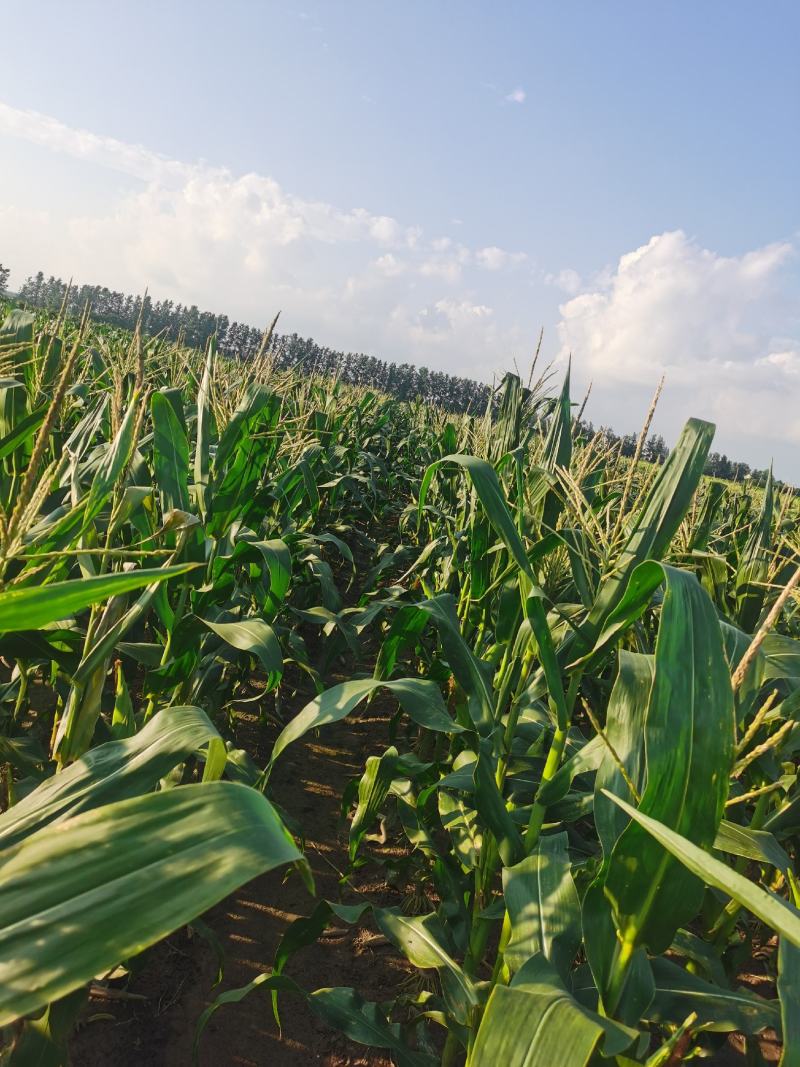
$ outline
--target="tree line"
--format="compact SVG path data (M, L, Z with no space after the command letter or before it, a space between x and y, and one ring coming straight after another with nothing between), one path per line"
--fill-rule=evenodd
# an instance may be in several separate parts
M78 317L88 304L93 319L132 331L140 321L144 333L163 336L195 348L204 348L210 338L216 335L218 350L232 357L251 360L259 350L265 333L260 329L199 308L167 300L154 301L150 296L133 296L98 285L69 286L62 279L39 272L27 278L16 297L30 306L56 312L66 301L66 314ZM295 334L273 336L273 351L278 369L298 369L340 379L347 384L375 388L401 400L421 400L453 413L483 413L491 399L492 389L484 383L406 363L398 364L363 354L337 351ZM725 454L711 452L704 472L710 476L740 482L746 479L764 485L768 472L728 458ZM624 456L634 456L637 438L635 434L618 435L607 425L596 429L591 422L580 422L580 432L586 439L601 435L608 447L618 447ZM642 449L642 460L662 464L670 453L662 435L650 435ZM0 297L6 292L10 270L0 265Z
M751 468L749 464L729 459L725 453L710 452L703 472L709 476L735 482L749 481L753 484L765 486L769 473L768 469ZM593 422L583 422L579 423L580 433L588 439L600 436L604 439L605 447L618 447L624 457L633 457L636 449L637 434L617 435L610 427L604 426L595 429ZM646 462L662 464L670 453L662 435L653 433L644 443L640 457ZM776 480L775 485L783 484Z
M224 354L246 360L255 357L263 341L263 330L198 308L167 300L154 301L150 296L137 297L97 285L83 285L70 288L63 280L40 272L25 281L17 295L19 300L33 307L57 311L66 299L66 313L78 317L88 304L95 320L131 330L141 321L143 331L150 335L159 335L202 349L215 334L218 348ZM491 391L488 386L470 379L404 363L397 364L363 354L337 351L295 334L273 337L274 356L279 369L299 368L337 378L348 384L373 387L404 400L420 399L452 412L473 414L485 411Z

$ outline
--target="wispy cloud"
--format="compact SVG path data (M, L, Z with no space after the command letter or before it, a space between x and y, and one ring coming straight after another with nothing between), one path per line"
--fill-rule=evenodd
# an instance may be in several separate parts
M553 286L561 290L571 296L575 295L581 287L581 278L578 272L570 268L565 268L555 273L546 273L544 278L545 283Z
M483 268L490 271L499 271L524 264L529 258L525 252L510 252L496 246L490 246L478 250L475 255L476 262Z
M81 213L72 209L67 191L60 191L46 207L46 218L0 204L4 259L27 262L31 255L31 229L36 228L48 258L41 266L83 279L105 281L117 287L199 304L257 322L281 307L286 324L344 347L363 346L388 357L451 363L452 368L482 376L509 361L527 341L515 327L501 329L489 311L486 270L506 271L526 260L524 253L494 248L472 248L447 236L428 237L419 226L357 207L350 209L293 195L271 177L254 173L237 175L224 168L169 159L140 146L70 127L53 117L0 104L0 131L92 165L121 172L139 181L114 196L112 205Z
M521 87L517 87L510 92L505 97L506 101L517 104L524 104L527 95L525 90Z
M103 197L88 208L75 168L65 168L46 197L10 203L0 188L1 255L16 271L43 269L137 293L143 291L228 313L250 323L266 322L281 308L285 328L316 336L325 343L487 379L528 354L540 323L556 335L562 357L572 351L576 394L590 377L595 383L588 416L627 430L636 427L635 405L646 403L659 374L666 373L668 391L658 408L663 432L671 437L687 413L718 419L721 447L751 461L766 462L773 448L791 456L787 441L800 442L800 333L791 301L794 244L782 241L735 256L721 256L679 231L656 234L596 276L539 264L523 251L458 240L393 216L296 196L270 176L167 158L144 147L69 126L52 117L0 104L0 132L83 161L102 181L103 169L127 174L134 181L103 180ZM58 166L48 157L41 165L55 174ZM739 442L744 433L754 436L752 447Z
M32 110L14 108L0 101L0 133L5 133L68 155L122 172L145 181L162 180L170 176L185 177L190 168L141 146L98 135L87 130L71 127L52 117Z

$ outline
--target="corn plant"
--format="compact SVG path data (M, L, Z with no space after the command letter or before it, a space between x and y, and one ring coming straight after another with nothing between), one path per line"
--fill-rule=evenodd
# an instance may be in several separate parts
M665 1063L693 1048L713 1050L721 1033L783 1028L785 1064L798 1054L794 1021L800 941L800 895L796 878L798 681L791 591L799 575L796 542L772 543L773 496L768 483L759 512L740 516L733 532L718 529L714 519L725 491L712 486L696 501L714 427L691 419L664 467L637 493L614 458L585 455L573 442L567 381L537 439L520 432L519 402L502 404L495 438L508 450L483 457L456 452L435 460L421 476L414 510L423 548L406 576L417 582L381 595L387 620L373 678L346 682L317 697L284 729L271 759L305 731L346 716L379 685L393 691L409 724L407 753L395 746L369 761L352 800L351 857L356 862L379 815L404 837L428 911L350 909L329 901L289 929L275 964L280 973L290 952L316 937L332 918L354 922L368 910L381 931L414 966L438 975L420 994L403 996L381 1020L383 1042L401 1062L540 1064ZM775 944L776 1002L737 987L738 969L755 944ZM380 1008L358 1002L358 1034ZM634 504L622 519L614 512L625 484ZM692 509L700 509L700 532L685 528ZM444 1026L443 1044L430 1028Z
M357 405L313 410L314 392L301 386L280 393L266 387L267 366L219 368L213 342L201 363L176 347L91 330L87 322L37 321L27 312L11 313L0 335L0 360L5 374L0 391L0 652L9 669L0 697L5 812L0 816L2 868L0 1026L13 1024L7 1044L13 1063L26 1063L43 1042L61 1062L49 1009L57 1010L62 1030L69 995L195 917L248 879L278 865L305 861L269 801L253 785L259 774L248 755L223 741L224 708L256 666L265 694L280 688L286 666L299 665L316 690L321 686L291 612L311 608L335 613L339 596L322 545L350 549L330 528L345 530L344 515L369 511L381 458L348 446L347 421L366 418L374 401L365 395ZM297 607L287 601L294 579Z

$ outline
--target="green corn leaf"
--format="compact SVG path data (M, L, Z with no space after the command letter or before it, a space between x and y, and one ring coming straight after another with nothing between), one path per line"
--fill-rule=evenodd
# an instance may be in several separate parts
M761 649L765 658L764 669L764 676L766 680L779 679L786 679L795 687L800 685L800 641L784 635L770 632L764 640Z
M603 761L607 750L600 736L596 736L581 746L574 755L564 762L552 779L544 783L538 793L538 798L541 803L546 806L552 805L565 797L574 779L581 774L589 774L596 771Z
M90 577L85 579L53 583L47 585L5 589L0 594L0 632L41 629L49 624L69 617L84 609L109 597L121 595L148 585L164 581L192 570L198 564L186 563L151 569L144 569Z
M47 406L43 405L34 410L17 422L9 432L0 439L0 460L12 455L34 435L44 420L47 410Z
M594 807L594 819L604 856L610 858L614 846L628 823L624 814L604 797L602 790L607 789L631 801L635 800L617 762L610 750L610 746L637 792L641 794L645 785L645 733L648 709L655 669L654 657L620 650L618 658L618 673L611 694L606 714L605 735L608 747L599 737L603 750L603 756L595 780Z
M417 966L447 971L451 979L450 985L455 991L454 1009L463 1017L476 1002L472 983L443 947L445 932L435 915L410 918L390 909L372 908L376 922L386 937ZM370 904L344 905L321 900L309 916L299 918L290 925L282 939L275 956L273 974L280 975L292 955L300 949L315 942L322 934L334 917L350 925L357 923L370 908ZM274 1017L279 1026L278 1003L278 987L272 993ZM332 1025L339 1026L335 1020Z
M277 950L273 963L273 973L281 974L292 955L302 948L312 944L322 935L334 916L351 925L357 923L371 906L367 903L356 905L344 905L321 899L309 916L302 916L290 923L283 936ZM276 1014L276 1021L280 1024Z
M256 540L248 541L251 552L257 552L261 557L268 570L270 581L268 601L267 606L268 610L277 611L286 596L291 581L292 571L292 559L288 546L281 539L272 539L263 541ZM237 547L243 541L237 540ZM244 540L242 533L238 536Z
M101 512L128 466L136 447L138 395L134 394L114 440L107 445L100 459L96 464L92 481L88 491L73 507L56 511L54 521L40 524L28 532L25 539L40 552L66 548L90 528L93 521ZM94 421L90 420L87 426L87 440L82 443L88 447L88 438L96 428ZM102 416L102 406L96 414Z
M420 487L418 502L418 518L421 522L423 508L432 479L437 470L444 464L454 464L468 472L485 512L496 533L500 536L518 567L535 583L535 578L522 541L508 509L502 489L494 468L486 461L474 456L453 454L436 461L427 468Z
M212 737L209 741L205 761L202 782L217 781L222 778L227 762L227 751L225 743L221 737Z
M761 647L746 672L735 696L737 713L737 720L746 725L750 721L760 703L759 698L766 673L767 665L763 649ZM732 676L752 642L752 635L746 633L724 620L720 620L720 625L724 649L730 672Z
M479 756L473 765L474 797L475 806L484 823L493 834L497 843L499 853L504 865L509 866L519 863L524 857L523 841L497 785L495 775L496 770L489 743L485 741L481 744Z
M111 732L113 736L117 740L132 736L136 731L136 725L133 708L121 661L117 661L115 667L116 681L114 706L112 715Z
M245 395L231 419L221 434L213 465L216 479L241 446L247 442L248 432L261 414L273 404L274 396L265 386L253 383L249 386Z
M161 494L163 514L175 509L186 512L190 511L188 484L189 466L189 447L185 429L180 421L173 405L164 393L157 392L152 395L151 408L154 434L153 439L153 460L156 482Z
M553 475L558 468L569 469L572 455L572 426L570 396L570 365L568 364L561 392L551 419L544 445L541 463L543 468ZM556 490L550 489L545 500L542 519L543 530L554 530L563 505L560 497Z
M48 393L52 387L63 361L63 351L64 347L62 338L51 334L41 334L38 340L37 349L37 360L39 368L39 395Z
M86 499L83 517L83 529L87 526L100 511L129 463L136 441L137 408L139 401L138 395L134 393L116 436L107 449L96 471Z
M391 677L403 648L415 641L431 620L431 612L422 611L416 604L403 604L394 615L377 657L374 672L375 679L383 679ZM455 612L455 607L450 597L450 606Z
M800 832L800 796L796 796L767 819L764 825L765 829L771 833L783 835Z
M449 792L444 788L439 788L437 794L439 815L443 826L450 836L455 855L464 870L468 871L477 869L483 840L477 812L473 807L467 804L461 796Z
M267 675L267 690L273 689L278 683L283 673L283 657L280 645L271 626L262 619L249 619L240 621L219 623L201 619L200 621L225 642L235 648L253 655L259 660Z
M503 869L503 893L511 925L511 936L503 957L512 972L518 970L532 956L540 954L549 959L564 980L570 970L581 939L581 925L579 900L572 877L566 832L542 837L533 851L519 863Z
M539 658L549 693L556 707L557 723L560 730L566 733L569 723L569 717L560 669L542 599L538 594L526 597L525 609L536 643Z
M148 586L124 614L125 597L114 597L108 602L95 632L95 638L72 677L73 686L64 713L59 722L52 749L62 766L83 754L90 745L100 713L101 693L109 660L120 638L146 615L159 590L160 583L156 581Z
M14 373L28 377L33 363L33 334L35 322L35 313L21 309L14 309L7 315L0 328L0 353L3 363L10 359L15 365Z
M755 630L766 598L769 566L769 557L772 539L772 524L774 505L774 489L771 465L763 495L761 509L739 563L736 578L737 620L742 629L748 633Z
M775 894L760 887L680 834L636 809L607 791L606 795L616 803L698 879L730 896L795 946L800 949L800 911Z
M626 543L612 573L605 579L585 625L582 643L584 653L594 646L610 615L623 597L630 578L636 567L647 559L660 560L686 513L702 476L715 428L713 424L691 418L686 424L679 439L662 468L630 530Z
M212 338L209 345L197 397L197 418L194 460L194 482L198 508L201 517L205 518L211 510L212 503L210 497L209 482L211 459L212 418L210 408L211 377L212 377L216 352L216 341Z
M783 1047L779 1067L800 1067L800 1013L797 1008L800 1003L800 947L781 937L779 944L777 990L780 1002Z
M455 1012L457 1021L467 1024L470 1010L478 1003L476 991L470 979L445 948L446 932L436 913L424 916L407 916L391 909L373 908L373 913L380 930L406 957L416 968L445 970L451 978L450 989L455 991L451 996L451 1008Z
M751 829L722 819L713 844L715 850L763 863L771 864L779 870L784 871L791 869L790 859L785 851L770 832Z
M134 518L146 504L149 499L153 494L152 486L144 486L126 485L114 510L110 529L112 533L116 533L129 521L133 524Z
M327 1024L339 1030L354 1042L371 1047L388 1049L399 1067L434 1067L437 1061L427 1054L410 1049L402 1037L399 1024L390 1023L378 1005L363 999L354 989L347 987L335 987L315 990L309 997L309 1007Z
M392 781L399 776L399 767L400 763L397 748L391 747L380 756L371 756L367 758L365 770L359 782L357 808L350 825L349 836L349 852L351 861L355 859L360 843L377 816L388 794Z
M268 972L257 975L252 981L243 986L227 990L219 994L205 1010L200 1015L196 1025L193 1043L193 1062L197 1062L202 1034L214 1014L221 1008L228 1004L240 1003L253 992L259 989L270 992L274 995L279 991L285 991L299 994L305 998L305 992L291 979L282 975Z
M340 721L353 711L357 705L376 689L383 687L394 693L410 718L426 728L447 733L458 732L461 728L450 718L438 687L432 682L422 679L408 678L386 681L371 679L345 681L327 690L312 700L283 729L276 740L265 773L268 776L276 760L289 744L293 743L309 731L331 723Z
M0 849L8 848L45 826L103 805L129 798L153 789L166 774L219 735L206 714L199 708L188 706L165 708L132 737L100 744L60 773L49 778L11 808L0 816Z
M744 990L733 990L719 987L690 973L668 959L657 958L651 961L655 983L654 997L646 1013L647 1021L678 1026L692 1011L698 1015L696 1027L715 1032L740 1031L754 1035L767 1027L778 1027L779 1015L776 1004Z
M80 1015L88 999L88 989L80 988L67 996L50 1004L41 1016L26 1019L15 1027L17 1031L13 1045L9 1050L4 1067L62 1067L69 1062L69 1043Z
M629 581L621 598L604 620L603 627L590 651L570 666L586 669L594 664L617 643L621 635L637 619L642 615L651 602L655 592L664 581L663 570L660 564L654 561L647 560L635 567L631 573Z
M693 575L664 566L666 587L655 655L655 670L645 724L647 783L642 795L641 812L669 826L703 848L712 846L722 816L733 755L733 697L717 619L710 600ZM678 927L693 917L701 903L703 886L637 824L629 824L615 845L604 883L622 938L660 953L668 948Z
M445 463L454 463L467 471L489 521L526 579L522 586L527 614L535 635L550 694L557 706L560 726L565 728L567 716L566 704L550 630L546 620L541 591L536 584L536 576L521 538L506 503L502 488L493 467L486 461L473 456L454 454L437 461L426 469L420 489L418 511L420 519L429 485L437 468ZM485 708L481 708L481 716L488 713L488 709L493 707L493 701L490 697ZM569 420L569 402L568 398L569 378L568 374L565 386L567 393L567 420ZM478 723L481 734L486 732L485 722L482 716Z
M556 977L537 965L536 971L543 972L528 979L525 968L519 972L511 986L496 985L490 996L466 1067L483 1067L490 1064L501 1064L506 1067L586 1067L601 1044L604 1054L610 1056L620 1053L636 1039L636 1032L620 1026L583 1007L564 990Z
M104 678L109 659L120 638L145 615L159 588L160 582L153 582L139 595L131 607L125 610L127 599L124 595L111 597L102 613L95 634L95 639L72 675L73 692L81 693ZM72 713L69 708L59 724L59 739L67 730L67 721ZM84 740L87 747L91 737L91 730Z
M453 675L468 697L468 708L475 727L482 736L486 736L494 726L494 694L492 686L494 671L491 665L476 657L465 641L461 633L453 597L449 594L443 594L418 604L418 610L432 619L438 629L444 652Z
M107 805L42 830L0 855L0 1026L35 1011L141 951L200 914L243 883L269 869L302 858L270 805L260 793L236 783L215 782L183 787Z

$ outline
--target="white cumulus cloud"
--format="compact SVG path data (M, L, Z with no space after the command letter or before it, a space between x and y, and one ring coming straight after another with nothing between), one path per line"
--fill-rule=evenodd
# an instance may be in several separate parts
M701 247L679 230L655 236L645 245L621 257L616 270L603 286L579 295L561 305L560 335L564 344L588 364L593 373L624 382L649 382L666 372L674 382L687 382L715 375L720 368L739 363L754 363L770 331L771 308L765 298L793 250L789 243L772 244L738 257L723 257Z
M799 343L778 335L792 323L782 298L782 278L795 252L789 242L770 244L737 256L723 256L708 250L679 230L653 236L647 243L625 255L593 285L560 306L559 334L562 358L570 351L582 373L624 407L626 398L653 387L663 373L667 379L666 407L673 434L677 429L677 412L716 419L723 440L746 434L775 441L800 440L800 397L796 381Z

